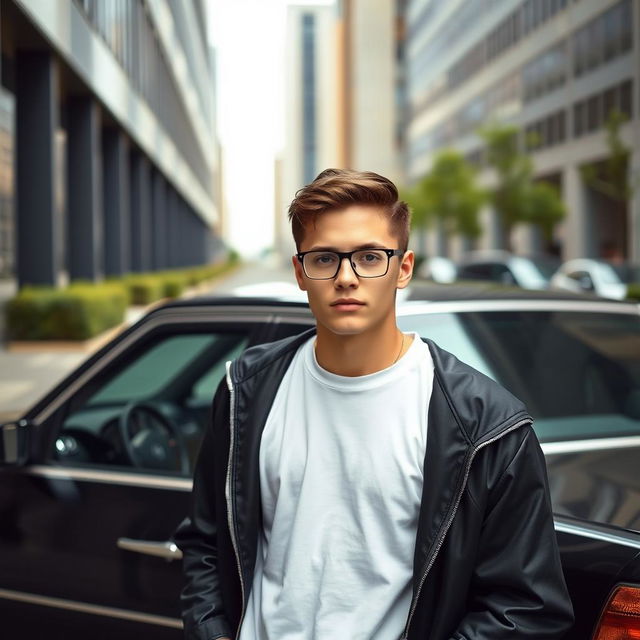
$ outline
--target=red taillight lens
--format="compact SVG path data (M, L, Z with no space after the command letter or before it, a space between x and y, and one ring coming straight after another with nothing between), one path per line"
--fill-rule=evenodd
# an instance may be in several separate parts
M594 636L594 640L640 640L640 587L620 586L612 594L599 622L598 627Z

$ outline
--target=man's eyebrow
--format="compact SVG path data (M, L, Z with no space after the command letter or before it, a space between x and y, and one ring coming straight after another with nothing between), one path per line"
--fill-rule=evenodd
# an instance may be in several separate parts
M368 249L383 249L388 248L384 245L379 243L372 242L357 246L352 249L354 251ZM308 251L330 251L338 253L342 252L338 248L329 246L316 246L318 247L313 247Z

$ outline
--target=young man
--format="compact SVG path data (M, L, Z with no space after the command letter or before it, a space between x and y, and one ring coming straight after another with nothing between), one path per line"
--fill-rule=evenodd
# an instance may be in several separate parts
M572 609L561 570L551 512L544 459L525 406L502 387L431 342L398 330L395 313L396 290L409 285L415 257L408 249L409 212L391 181L375 173L328 169L296 194L289 211L298 252L292 260L299 288L306 290L317 327L300 335L249 349L231 364L214 397L210 425L204 437L195 470L191 511L174 536L182 551L186 582L181 598L186 639L239 638L243 640L323 640L336 637L363 640L512 640L560 638L572 623Z

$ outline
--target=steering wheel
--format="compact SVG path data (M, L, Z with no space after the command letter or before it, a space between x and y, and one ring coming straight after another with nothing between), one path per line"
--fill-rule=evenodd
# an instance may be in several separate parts
M190 466L188 453L180 429L152 403L143 401L139 402L134 401L127 404L120 415L118 421L118 425L126 456L135 467L171 470L175 469L175 459L179 460L181 473L187 476L190 472ZM132 425L137 427L135 435L132 434Z

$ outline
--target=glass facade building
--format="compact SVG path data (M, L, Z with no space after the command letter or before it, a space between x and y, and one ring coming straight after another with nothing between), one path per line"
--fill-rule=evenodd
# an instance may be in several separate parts
M550 181L560 188L567 206L567 218L556 230L552 247L532 246L533 239L520 246L525 251L555 248L564 257L616 257L640 260L640 206L637 196L626 204L608 202L581 180L582 166L604 162L607 156L605 122L614 108L628 120L620 132L625 144L630 150L629 173L640 170L640 141L638 137L640 90L640 53L639 44L640 4L631 0L477 0L473 2L432 0L410 0L407 7L407 60L408 132L404 164L410 181L417 181L428 169L437 150L454 146L483 171L484 165L483 144L477 130L486 123L498 121L517 125L521 133L520 147L532 154L537 178ZM490 233L480 242L484 249L500 246L500 239Z
M201 264L212 260L221 244L214 229L218 219L218 155L214 116L214 72L207 38L204 0L57 0L48 4L32 0L0 0L2 59L0 111L0 277L24 284L58 285L78 278L98 280L105 276Z

